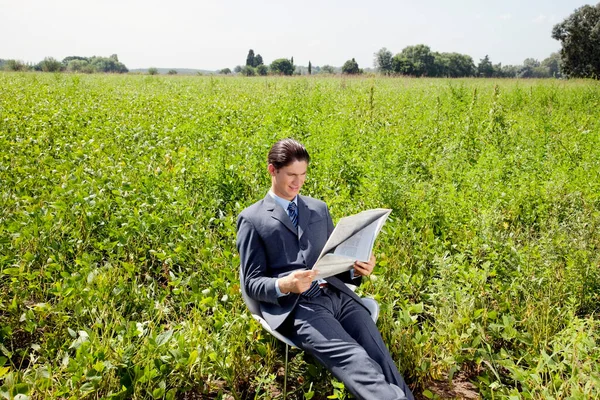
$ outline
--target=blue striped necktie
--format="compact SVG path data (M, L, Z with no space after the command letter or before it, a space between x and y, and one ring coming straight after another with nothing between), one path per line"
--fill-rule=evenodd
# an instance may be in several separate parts
M298 209L296 204L293 201L288 204L288 213L292 223L297 229L298 221ZM319 285L317 281L313 281L310 287L306 291L302 293L303 296L308 297L314 297L319 294L320 294L320 290Z
M298 212L297 205L292 201L291 201L288 206L288 213L291 220L295 228L296 227L297 229L298 221Z

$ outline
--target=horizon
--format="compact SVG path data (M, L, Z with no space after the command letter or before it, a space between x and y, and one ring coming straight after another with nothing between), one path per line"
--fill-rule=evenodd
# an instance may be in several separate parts
M294 58L294 65L307 66L309 61L315 66L331 65L340 68L345 61L354 58L362 69L373 68L373 54L384 47L397 55L404 47L420 44L428 45L433 53L455 52L471 56L475 65L487 55L493 64L521 65L527 57L541 61L560 49L560 43L551 38L552 27L566 18L576 9L588 3L570 0L552 4L537 0L525 4L515 0L508 0L501 4L482 4L473 0L457 1L450 5L440 0L430 0L417 4L407 1L390 2L378 0L367 5L356 0L327 2L316 7L281 4L272 0L259 0L251 4L235 0L226 5L214 0L196 1L178 0L166 6L158 0L132 0L125 3L109 0L100 3L93 1L57 0L52 4L39 0L26 0L19 2L1 0L0 35L13 38L0 48L0 59L13 59L35 64L47 57L61 60L69 56L109 56L116 53L128 69L168 68L213 71L244 65L249 49L262 56L266 65L279 58Z

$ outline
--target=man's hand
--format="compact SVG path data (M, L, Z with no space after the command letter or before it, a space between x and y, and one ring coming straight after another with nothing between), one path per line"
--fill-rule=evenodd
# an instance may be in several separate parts
M295 293L299 294L307 290L316 276L317 272L313 270L297 270L286 276L278 279L277 283L279 286L280 291L284 294L289 293Z
M355 261L354 266L354 276L369 276L372 272L375 266L376 260L375 256L373 255L372 254L368 262L365 262Z

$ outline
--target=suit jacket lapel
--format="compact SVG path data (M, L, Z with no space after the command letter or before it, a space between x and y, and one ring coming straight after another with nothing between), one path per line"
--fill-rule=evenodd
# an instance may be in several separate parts
M310 210L299 194L298 197L298 238L300 239L304 233L305 233L309 223L311 211Z
M297 234L297 230L294 226L289 216L285 210L275 202L276 201L268 194L264 199L267 210L271 212L271 216L279 221L286 226L289 230L295 234Z

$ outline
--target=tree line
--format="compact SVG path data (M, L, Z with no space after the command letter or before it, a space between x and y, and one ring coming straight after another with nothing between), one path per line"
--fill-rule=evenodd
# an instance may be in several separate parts
M471 56L454 52L449 53L432 51L429 46L422 44L407 47L395 55L385 47L374 53L374 65L377 71L384 75L398 75L420 77L481 77L528 78L570 77L575 78L600 78L600 2L596 6L586 5L577 9L562 22L553 27L552 38L561 42L562 47L560 52L554 53L542 61L532 58L526 58L521 65L510 65L494 64L487 55L476 65ZM341 68L335 68L331 66L313 67L309 60L308 68L294 65L293 59L277 59L267 67L260 55L254 55L254 50L249 50L245 66L236 65L234 72L248 76L274 74L281 75L324 73L360 74L364 72L353 58L345 62ZM219 72L227 75L232 72L228 67Z
M560 62L560 57L558 53L554 53L541 62L532 58L527 58L522 65L511 65L493 64L488 55L475 64L471 56L458 53L442 53L431 51L430 47L423 44L408 46L395 55L385 47L374 53L374 65L379 73L386 75L405 75L419 77L423 76L432 77L497 77L520 78L538 78L561 77Z
M520 65L511 65L493 64L487 54L476 66L471 56L454 52L450 53L432 51L429 46L422 44L406 47L395 55L385 47L374 53L374 65L377 71L384 75L397 75L421 77L483 77L534 78L560 77L600 79L600 2L596 6L586 5L577 9L562 22L553 27L552 38L561 42L562 47L559 53L553 53L541 62L529 57ZM91 57L69 56L60 61L48 56L37 64L27 64L17 60L0 60L0 69L11 71L30 71L59 72L63 71L89 73L128 73L127 67L114 54L109 57ZM354 58L347 60L340 69L329 65L315 66L309 60L308 67L294 65L294 58L277 58L267 66L264 62L263 57L250 48L244 66L239 65L234 68L233 73L250 76L307 74L338 73L353 75L364 73ZM230 75L232 71L228 67L217 72ZM159 73L157 68L149 68L148 73L152 75ZM177 70L170 70L168 74L176 74Z
M65 57L61 62L52 57L48 57L36 64L27 64L21 61L12 59L6 60L0 59L0 69L7 71L31 71L54 72L61 72L66 71L70 72L91 73L128 73L127 67L119 61L117 54L114 54L109 57L91 56L93 57L71 56Z

